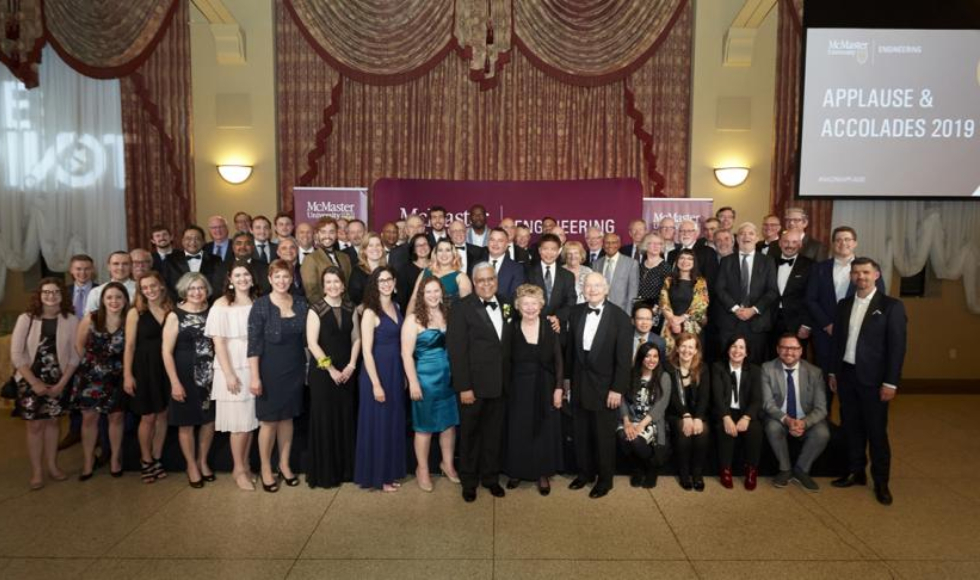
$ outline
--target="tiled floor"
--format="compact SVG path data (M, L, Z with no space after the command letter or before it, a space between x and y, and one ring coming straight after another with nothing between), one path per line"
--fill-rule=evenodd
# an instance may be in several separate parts
M893 507L878 506L869 489L836 490L823 478L821 492L812 495L795 486L779 491L766 482L754 493L724 490L712 479L703 494L682 491L673 480L664 478L653 492L634 489L618 478L614 492L599 502L565 488L566 479L559 479L551 496L544 499L528 486L497 500L482 492L476 504L464 504L455 485L437 477L435 494L422 493L410 480L397 494L370 493L348 485L336 491L285 488L277 494L239 492L227 475L202 490L189 489L180 473L148 487L134 474L111 480L103 470L85 485L72 480L29 493L22 423L4 416L0 421L4 452L0 458L0 578L200 578L399 578L687 578L980 578L980 396L900 396L892 408L891 434L894 456ZM81 456L77 447L62 455L61 466L77 475Z

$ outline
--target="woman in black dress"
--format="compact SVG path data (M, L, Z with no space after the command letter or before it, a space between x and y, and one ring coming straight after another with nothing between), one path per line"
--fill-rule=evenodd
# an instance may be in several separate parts
M707 323L709 297L706 279L700 275L694 252L688 248L678 251L674 264L674 269L665 281L661 293L660 304L663 320L661 335L665 338L667 352L672 354L678 337L682 333L695 334L700 340L702 329Z
M710 395L710 383L708 366L702 363L700 341L696 335L684 332L676 336L676 347L670 355L671 399L670 412L674 437L674 449L682 489L704 491L703 472L709 441L708 415Z
M407 312L408 304L412 296L413 291L421 273L428 267L431 249L427 235L423 233L412 236L409 242L409 262L397 272L396 299L402 311Z
M718 436L718 450L721 484L728 489L733 488L732 463L736 445L740 445L745 455L745 488L750 491L756 489L763 434L763 430L759 418L762 407L762 376L760 367L747 361L749 355L748 344L744 336L735 335L726 346L726 360L716 361L712 367L712 398Z
M325 296L311 304L306 323L307 343L312 356L309 377L310 395L308 457L306 472L307 483L312 488L319 487L330 488L353 480L355 437L355 411L354 398L358 383L352 380L360 350L360 330L359 317L352 304L344 299L345 290L342 271L332 265L324 271L322 280Z
M177 294L182 300L166 319L163 331L163 360L171 386L171 401L169 405L169 424L177 426L180 446L185 459L189 486L202 489L205 481L214 481L215 477L208 465L208 455L214 435L215 409L210 397L213 374L214 349L212 340L204 334L208 313L208 297L212 290L205 276L199 273L189 272L181 277L176 285ZM199 428L196 442L194 428Z
M79 320L74 313L70 293L66 292L61 278L42 278L36 291L31 295L28 310L18 317L11 339L11 362L15 370L14 378L17 383L17 409L21 418L25 420L27 434L26 439L31 471L30 486L32 490L42 489L44 482L43 460L46 464L48 474L53 480L62 481L68 477L57 467L57 453L59 430L58 419L64 412L64 390L79 363L79 357L73 346Z
M162 357L162 339L164 323L173 306L162 277L157 271L150 271L138 280L134 308L127 312L123 386L130 398L129 407L132 412L140 416L138 435L141 457L141 478L144 483L152 483L167 476L160 460L167 431L167 410L171 389Z
M306 375L306 327L308 308L306 299L290 294L294 274L288 263L277 259L268 266L268 278L272 289L271 293L256 300L249 315L248 330L248 354L251 371L251 391L256 397L256 415L260 423L258 438L263 489L268 492L277 492L279 477L290 487L299 486L299 478L295 476L289 465L293 435L293 419L302 413L303 391ZM272 468L272 453L274 445L278 445L279 463L275 473Z
M509 477L507 488L515 489L521 480L535 481L541 496L550 494L550 477L562 469L561 407L563 398L563 369L561 348L558 336L540 315L545 303L543 290L535 285L525 284L518 287L515 297L515 305L522 315L513 320L512 377L507 398L507 428L505 434L505 454L504 471Z

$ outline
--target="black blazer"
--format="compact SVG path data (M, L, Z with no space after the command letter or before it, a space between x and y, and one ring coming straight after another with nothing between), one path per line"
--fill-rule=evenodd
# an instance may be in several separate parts
M531 253L528 249L523 248L514 244L514 255L512 259L519 264L525 266L533 261ZM509 247L507 251L509 257L510 253Z
M467 257L466 268L466 275L472 277L473 267L478 263L487 260L488 252L487 248L468 243L466 243L466 253Z
M431 230L426 232L426 236L430 247L433 251L437 242ZM448 228L442 232L446 235L442 236L446 239L452 241L448 234Z
M779 298L774 261L758 251L754 253L748 304L741 304L742 300L741 268L739 251L722 259L718 277L710 299L719 305L718 328L723 331L733 331L741 321L730 311L735 305L740 304L744 307L756 307L760 313L749 321L749 327L752 332L766 332L772 328L773 309L777 307Z
M396 272L402 269L410 261L409 248L409 244L406 243L398 246L391 250L388 256L387 262ZM357 260L352 260L352 264L356 268Z
M694 253L697 267L701 274L705 278L709 285L709 289L714 285L719 274L719 262L716 251L707 245L695 243L692 249ZM677 253L682 247L681 243L676 243L671 251L667 254L666 259L669 264L673 267Z
M571 308L577 304L577 294L574 274L556 263L552 267L553 282L551 300L545 293L546 304L541 316L557 316L564 328L567 322ZM527 283L533 284L544 290L545 286L541 263L533 262L528 265L526 279Z
M673 419L678 419L689 413L695 418L707 421L709 413L711 397L711 388L709 365L702 363L697 383L692 384L691 390L693 396L682 402L681 397L681 381L677 369L669 366L665 367L665 371L672 381L671 387L671 400L668 413Z
M224 247L224 251L222 255L218 256L220 260L227 260L231 257L233 257L232 246L232 242L229 238ZM215 243L212 241L208 241L203 247L203 252L214 255L214 249Z
M557 388L563 388L564 371L563 364L563 352L559 335L553 331L547 321L542 318L539 323L539 330L537 340L537 355L539 365L535 387L538 392L534 404L539 415L552 406L553 391ZM525 343L522 337L518 337L518 333L522 333L520 319L515 316L511 323L511 328L512 361Z
M783 292L779 299L779 310L782 314L782 321L788 331L796 333L801 326L813 327L806 299L806 294L810 269L815 263L805 256L797 254L796 258ZM781 251L767 255L774 261L777 278L777 291L778 289L778 273L779 267L776 261L782 258Z
M271 293L271 285L268 279L268 264L260 260L252 259L245 263L250 269L253 275L253 283L257 286L260 295L265 295ZM230 272L240 261L235 258L233 254L229 253L230 258L224 262L225 273Z
M634 244L628 244L620 247L619 252L624 255L629 257L633 257L633 250ZM642 259L642 252L639 252L637 256L633 259Z
M165 265L169 255L166 257L161 257L159 253L155 250L151 251L151 255L153 263L152 269L157 272L164 276L166 282L166 276Z
M622 394L628 392L632 359L633 328L629 317L619 308L607 300L604 305L602 315L590 351L585 351L583 345L586 317L590 315L588 303L577 304L570 311L569 330L565 354L565 372L571 379L573 404L590 411L597 411L605 408L609 390Z
M269 258L267 262L264 257L260 257L258 250L258 243L260 242L255 241L255 247L253 250L253 260L266 262L267 264L276 259L277 259L277 254L278 244L273 242L271 240L264 243L268 244L267 250L269 253Z
M451 310L447 328L447 345L449 354L453 387L459 393L472 389L477 398L498 398L505 394L510 377L510 360L512 327L504 316L501 339L497 334L486 308L475 292L457 302ZM498 294L497 300L501 307L506 303Z
M202 262L199 272L206 277L212 288L209 298L211 302L223 294L223 287L226 275L226 270L223 263L216 257L202 251ZM177 283L182 276L190 271L185 253L181 250L174 250L164 262L164 278L173 301L179 300L176 290Z
M604 256L604 251L600 248L597 253L595 261L592 259L591 252L588 247L585 247L585 253L584 257L583 264L587 267L594 270L595 263Z
M762 379L761 368L757 365L744 362L742 369L738 396L741 415L730 417L737 422L744 415L750 416L751 421L761 417L762 405ZM731 371L727 360L715 362L711 368L711 387L713 414L718 421L725 416L731 416L731 399L734 386L731 375Z
M878 290L869 305L861 326L856 347L855 364L858 381L863 384L878 387L885 383L898 386L901 379L902 368L906 351L907 319L904 304L899 300L886 295L883 291ZM831 360L831 372L839 375L841 368L849 332L849 322L855 298L852 294L839 303L832 337L833 353Z
M827 248L819 241L809 235L805 235L799 254L806 257L815 262L820 262L829 258L829 254ZM782 253L777 241L769 242L769 248L768 255L773 256L778 256Z

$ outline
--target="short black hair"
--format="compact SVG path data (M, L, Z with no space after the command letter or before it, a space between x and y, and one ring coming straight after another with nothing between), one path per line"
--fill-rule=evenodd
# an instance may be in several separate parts
M546 233L541 235L538 241L538 245L539 247L546 242L552 242L556 244L560 248L562 244L560 239L557 235L550 233Z
M874 270L880 273L881 271L880 265L874 260L872 258L865 256L860 256L862 257L857 257L852 261L851 266L855 266L870 265L874 268Z
M195 224L190 224L184 227L182 232L182 236L186 234L187 232L192 230L198 232L204 240L206 237L204 230L199 226Z

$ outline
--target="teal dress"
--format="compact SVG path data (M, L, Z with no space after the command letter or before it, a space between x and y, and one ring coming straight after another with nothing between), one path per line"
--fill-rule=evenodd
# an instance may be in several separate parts
M438 433L459 424L459 414L455 391L451 387L449 361L445 343L445 331L437 329L427 329L418 334L414 354L417 375L423 396L422 401L412 401L413 431L427 433Z
M451 306L459 300L459 288L457 282L457 278L460 272L454 271L439 277L439 279L443 286L444 290L444 299L447 305ZM423 272L423 277L428 276L434 276L430 269L426 268Z

